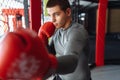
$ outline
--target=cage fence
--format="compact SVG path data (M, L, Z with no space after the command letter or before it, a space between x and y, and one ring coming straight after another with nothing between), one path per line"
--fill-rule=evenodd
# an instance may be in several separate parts
M12 31L17 28L20 27L24 27L24 28L29 26L29 9L28 11L29 5L29 0L0 0L0 36L1 36L5 33L11 31Z

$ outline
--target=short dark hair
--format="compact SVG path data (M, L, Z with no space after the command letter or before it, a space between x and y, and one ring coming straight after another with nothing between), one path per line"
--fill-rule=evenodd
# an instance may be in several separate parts
M61 8L61 10L65 11L67 8L70 8L70 4L68 0L48 0L46 7L47 8L53 7L57 5Z

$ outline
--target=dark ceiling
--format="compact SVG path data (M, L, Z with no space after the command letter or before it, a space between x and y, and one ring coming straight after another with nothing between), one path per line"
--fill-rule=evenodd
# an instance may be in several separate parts
M99 2L99 0L78 0L80 1L80 5L83 7L92 8L93 7L97 7L97 6ZM108 8L120 8L120 0L108 0Z

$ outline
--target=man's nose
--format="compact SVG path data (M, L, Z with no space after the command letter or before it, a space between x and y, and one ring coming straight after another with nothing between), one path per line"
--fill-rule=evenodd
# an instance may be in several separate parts
M55 22L56 20L54 16L52 16L51 19L52 22Z

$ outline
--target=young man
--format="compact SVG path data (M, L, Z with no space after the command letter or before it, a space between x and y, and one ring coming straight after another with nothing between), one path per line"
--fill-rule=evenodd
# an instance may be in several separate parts
M48 14L51 18L52 21L56 28L56 30L54 34L50 40L49 48L51 51L51 53L53 53L55 52L58 62L58 67L55 73L57 75L60 77L57 76L56 78L56 80L86 80L90 80L90 70L88 66L88 56L89 52L88 37L87 31L84 29L83 25L80 24L72 21L71 12L71 10L70 5L68 0L48 0L46 7L48 12ZM57 79L57 77L58 77L60 79Z

